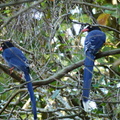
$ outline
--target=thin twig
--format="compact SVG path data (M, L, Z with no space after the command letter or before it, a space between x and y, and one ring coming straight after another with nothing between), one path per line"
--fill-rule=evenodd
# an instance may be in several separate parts
M70 21L76 24L85 25L85 26L88 25L101 27L106 28L112 31L116 32L120 34L120 31L117 30L111 27L106 26L98 24L96 24L92 25L88 23L85 23L74 21L70 19Z
M8 3L4 3L0 4L0 8L3 8L9 6L18 5L24 3L38 1L36 0L22 0L18 1L13 1Z
M70 3L74 4L78 4L90 6L103 9L107 10L116 11L119 9L115 8L110 8L103 6L93 4L85 2L73 1Z
M13 98L14 100L15 96L21 92L27 91L23 89L20 89L22 90L18 90L14 95L12 95L5 105L0 111L0 114L3 112L12 100Z
M0 29L4 29L2 28L4 27L15 18L24 12L25 12L31 8L37 5L43 1L44 0L39 0L39 1L24 9L20 11L8 19L0 28Z
M56 73L52 76L51 76L48 78L41 81L37 81L33 82L33 85L41 86L42 85L46 85L50 83L56 81L54 80L60 79L66 74L69 72L70 72L75 69L80 67L84 64L84 60L77 62L72 64L72 65L66 67L60 71ZM120 49L116 49L114 50L108 51L99 53L96 55L96 59L98 59L106 56L120 54Z

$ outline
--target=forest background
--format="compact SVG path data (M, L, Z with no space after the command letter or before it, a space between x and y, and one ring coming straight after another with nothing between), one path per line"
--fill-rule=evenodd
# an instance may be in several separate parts
M120 35L120 0L0 0L0 42L11 40L15 46L21 49L25 54L29 61L33 85L37 102L38 118L41 120L81 120L118 120L120 117L120 83ZM29 96L25 85L25 81L19 77L19 73L14 71L11 75L9 72L9 68L4 61L1 54L0 56L0 119L4 119L9 120L13 118L22 120L26 118L27 119L32 119L32 115L31 110ZM91 24L95 26L99 26L106 35L106 42L100 52L96 56L95 66L94 68L91 92L90 95L90 99L92 102L89 112L87 114L84 110L81 103L82 87L83 80L84 58L85 57L84 53L83 44L86 34L81 33L81 30L89 24Z

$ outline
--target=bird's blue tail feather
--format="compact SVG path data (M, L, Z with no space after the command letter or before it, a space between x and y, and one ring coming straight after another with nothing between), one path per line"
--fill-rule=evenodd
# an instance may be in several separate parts
M30 97L32 106L32 111L34 115L34 120L37 120L37 113L36 106L36 102L33 89L32 82L29 82L31 79L30 80L30 76L29 73L24 72L26 73L24 73L26 81L28 82L30 83L27 83L27 87L29 92Z
M83 81L84 79L83 88L83 101L86 102L89 100L86 98L89 98L89 96L91 85L92 74L93 70L94 62L94 58L95 56L88 51L87 53L86 51L86 57L84 63L85 67L84 69L84 73L83 77L84 75Z

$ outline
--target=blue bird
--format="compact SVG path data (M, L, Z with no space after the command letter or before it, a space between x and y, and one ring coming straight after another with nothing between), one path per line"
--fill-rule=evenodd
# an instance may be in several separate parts
M0 50L3 50L2 55L4 59L8 64L10 66L10 70L17 69L15 70L22 71L24 74L24 76L26 80L26 82L28 82L30 83L27 83L27 87L29 92L30 97L32 106L32 111L34 115L34 120L37 120L37 113L36 106L36 102L33 89L31 80L29 73L29 67L27 63L28 61L24 55L21 50L15 47L14 46L11 42L7 41L8 42L3 42L1 45Z
M106 36L104 32L102 32L100 28L96 26L90 26L90 24L87 28L82 30L82 32L86 32L87 30L88 34L85 39L84 45L84 49L85 55L86 56L84 62L84 66L85 66L84 70L83 79L83 90L82 99L85 112L86 111L88 111L89 100L89 96L91 87L91 83L93 71L95 56L96 54L101 48L105 42L106 38Z

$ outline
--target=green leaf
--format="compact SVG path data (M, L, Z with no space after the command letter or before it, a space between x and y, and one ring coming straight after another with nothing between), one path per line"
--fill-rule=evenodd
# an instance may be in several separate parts
M7 14L11 12L10 10L5 10L4 13L8 13Z
M95 87L93 88L99 88L99 84L98 83L91 86Z
M0 92L3 92L4 90L4 88L1 84L0 86Z

